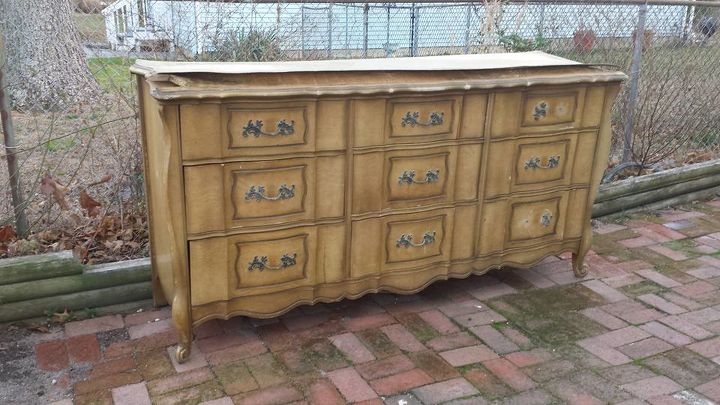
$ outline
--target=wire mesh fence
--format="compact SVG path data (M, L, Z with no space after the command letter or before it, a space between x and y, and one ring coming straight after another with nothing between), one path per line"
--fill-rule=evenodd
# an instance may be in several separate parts
M19 166L14 176L0 176L0 255L30 253L38 250L76 248L88 262L142 256L147 250L139 124L135 83L127 70L136 58L187 61L254 61L413 56L541 50L585 63L616 66L631 76L614 107L611 167L625 160L657 170L720 157L720 45L715 34L720 20L720 3L664 0L646 3L632 0L602 2L485 0L480 2L400 3L197 0L120 0L103 3L98 0L6 0L0 3L0 27L8 61L2 65L14 134L0 154L0 173L7 173L11 153ZM23 197L20 206L27 214L33 236L13 245L2 244L4 224L12 224L19 207L13 203L11 185L16 178Z

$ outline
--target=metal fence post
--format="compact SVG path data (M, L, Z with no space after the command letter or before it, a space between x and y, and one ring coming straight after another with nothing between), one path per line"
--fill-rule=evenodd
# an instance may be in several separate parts
M2 129L4 137L4 144L8 170L15 221L16 232L19 236L23 237L27 236L29 229L29 225L24 209L24 200L21 187L20 178L20 174L17 162L17 148L11 111L9 96L5 90L7 87L6 79L4 74L7 61L3 36L0 31L0 120L2 123Z
M411 56L413 57L418 56L418 37L419 29L418 31L419 21L419 17L418 8L415 3L412 3L411 14Z
M363 10L363 52L362 57L367 58L368 47L369 25L369 4L365 2Z
M634 114L637 101L640 70L641 61L643 48L648 7L647 2L639 6L637 28L636 26L632 62L630 72L629 94L625 110L624 137L622 160L623 163L630 161L632 156L633 133L634 121Z
M332 56L333 39L332 38L333 33L332 29L333 25L333 3L329 3L328 8L328 36L327 53L327 57L329 60Z
M300 28L301 34L300 32L301 40L301 59L305 58L305 26L305 21L304 6L305 5L301 4L301 24Z
M470 52L470 33L471 23L472 7L472 3L468 3L466 9L466 19L465 42L465 46L464 53L467 53L466 54Z

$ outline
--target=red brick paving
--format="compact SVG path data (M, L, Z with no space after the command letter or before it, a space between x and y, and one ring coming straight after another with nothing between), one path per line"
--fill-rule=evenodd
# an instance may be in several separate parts
M377 294L354 301L301 307L279 318L267 320L235 318L229 321L213 320L197 328L192 358L182 366L170 361L177 338L171 327L169 308L67 323L54 339L34 344L37 369L57 379L58 393L64 384L77 403L143 404L147 403L190 402L210 405L307 403L312 404L383 403L383 399L428 404L445 402L479 404L495 402L596 404L608 402L670 404L703 397L720 402L720 301L717 297L720 280L720 255L716 254L720 232L707 228L709 223L720 223L720 200L705 206L705 212L664 212L656 219L631 220L625 224L604 224L596 231L597 250L588 256L589 277L578 281L571 272L567 254L548 258L532 268L439 283L416 295ZM595 300L568 313L575 319L574 334L563 346L548 344L542 333L545 315L525 320L504 297L570 287ZM671 241L687 239L705 247L699 249ZM549 301L534 304L542 315L542 305L555 305ZM670 367L646 367L645 361ZM694 386L685 386L678 381L695 381ZM106 333L117 337L107 342ZM692 380L682 376L694 372ZM69 372L79 366L82 372Z

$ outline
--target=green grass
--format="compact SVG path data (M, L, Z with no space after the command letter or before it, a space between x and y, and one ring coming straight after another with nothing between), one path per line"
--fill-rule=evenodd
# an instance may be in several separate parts
M74 138L62 138L60 139L53 139L47 142L45 146L49 152L53 152L70 149L77 144Z
M128 68L134 63L135 59L119 57L111 57L109 58L90 58L88 61L89 68L102 88L109 93L116 93L120 92L124 94L132 94L134 91L133 86L134 82Z

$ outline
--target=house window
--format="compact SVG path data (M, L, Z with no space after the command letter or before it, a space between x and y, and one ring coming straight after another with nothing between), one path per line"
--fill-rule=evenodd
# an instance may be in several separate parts
M126 32L127 25L126 24L127 8L123 7L114 12L116 31L117 34L121 34Z
M146 13L145 0L137 0L138 16L138 23L139 27L145 27L146 25Z

